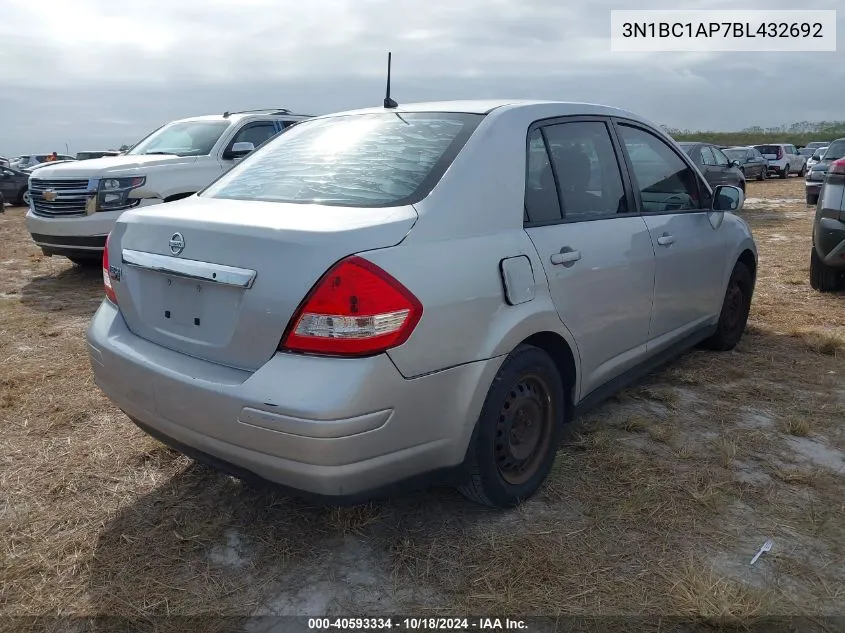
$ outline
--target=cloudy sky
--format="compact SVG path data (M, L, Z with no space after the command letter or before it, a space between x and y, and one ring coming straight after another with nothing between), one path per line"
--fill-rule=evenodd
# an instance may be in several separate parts
M401 102L435 99L500 97L590 101L631 109L657 122L680 128L734 130L753 125L778 125L799 120L845 120L845 45L840 43L838 53L614 53L609 49L610 9L626 8L753 9L836 9L842 0L643 0L247 0L0 0L0 154L9 156L29 152L99 149L135 142L154 127L172 119L227 110L277 106L315 114L381 103L386 50L394 51L394 97ZM838 15L838 30L845 33L845 4Z

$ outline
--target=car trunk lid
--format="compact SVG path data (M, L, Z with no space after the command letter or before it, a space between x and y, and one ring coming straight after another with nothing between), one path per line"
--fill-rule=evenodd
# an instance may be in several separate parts
M332 264L350 254L392 246L401 242L418 218L412 206L368 209L250 201L217 200L199 197L124 214L116 224L110 245L110 265L120 262L119 278L112 282L121 312L130 330L142 338L194 357L245 370L256 370L275 353L286 326L310 289Z

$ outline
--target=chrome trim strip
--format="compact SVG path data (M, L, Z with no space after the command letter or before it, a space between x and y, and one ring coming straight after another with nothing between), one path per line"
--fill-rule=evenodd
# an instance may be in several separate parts
M122 249L122 262L128 266L145 269L180 277L199 280L248 289L252 286L256 276L256 271L212 263L178 258L128 249Z

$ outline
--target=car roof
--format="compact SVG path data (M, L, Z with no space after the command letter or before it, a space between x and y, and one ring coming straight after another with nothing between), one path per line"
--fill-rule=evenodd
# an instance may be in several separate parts
M585 102L556 101L552 100L490 99L483 100L458 100L419 102L400 104L395 108L373 107L349 110L314 117L319 118L357 114L365 114L389 112L431 112L481 114L489 114L498 110L532 109L537 110L545 110L552 106L558 106L560 116L583 114L588 115L617 116L647 123L651 123L638 115L615 107Z
M208 121L237 121L246 118L261 118L263 117L277 119L281 118L292 119L304 119L311 118L310 115L300 114L292 112L286 113L270 110L265 111L237 112L232 112L225 116L222 114L201 115L174 120L169 123Z

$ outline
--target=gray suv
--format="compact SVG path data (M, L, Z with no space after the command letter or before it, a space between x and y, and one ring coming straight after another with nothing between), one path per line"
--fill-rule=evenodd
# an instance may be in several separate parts
M810 264L810 281L812 288L824 292L845 289L845 159L840 159L830 163L818 200L813 227L813 243Z

